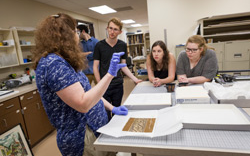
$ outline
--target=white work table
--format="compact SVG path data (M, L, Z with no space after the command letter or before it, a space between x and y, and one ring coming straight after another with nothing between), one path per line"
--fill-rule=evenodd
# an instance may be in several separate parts
M103 151L124 152L135 153L139 153L148 156L164 155L175 156L200 156L204 155L221 156L226 156L230 155L235 156L243 156L250 155L250 129L247 131L220 130L194 129L186 129L184 128L178 132L170 135L159 137L152 138L144 137L137 137L131 136L115 138L107 135L101 134L95 142L94 145L97 150ZM138 85L134 89L131 94L136 94L141 92L145 93L156 92L162 93L163 92L168 92L164 86L157 88L153 88L149 86ZM250 121L250 108L240 109L247 117Z

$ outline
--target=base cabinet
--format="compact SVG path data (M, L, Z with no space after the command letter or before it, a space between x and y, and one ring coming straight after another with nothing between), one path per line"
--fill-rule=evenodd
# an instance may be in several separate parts
M0 134L12 128L18 124L20 123L21 124L27 139L28 139L31 146L32 147L33 146L46 136L49 132L50 132L55 129L54 128L50 123L45 111L38 92L39 91L36 90L29 92L18 97L2 102L0 102Z
M43 107L40 96L37 90L35 90L30 92L29 92L20 96L19 96L21 107L23 111L23 115L27 131L30 144L32 146L34 145L43 138L47 134L54 129L50 123L48 118Z
M18 97L12 99L4 101L5 102L0 102L0 134L10 129L20 123L23 129L26 136L27 137L26 127L25 126L22 114L22 112L19 101Z
M26 106L23 108L24 112L24 114L23 114L25 122L29 140L32 147L35 143L36 143L53 129L53 128L50 123L44 109L41 101L40 100L33 103L31 103Z
M12 128L18 124L21 123L21 124L27 139L27 134L26 129L23 118L22 114L21 109L18 109L2 116L0 116L1 125L0 126L0 134Z

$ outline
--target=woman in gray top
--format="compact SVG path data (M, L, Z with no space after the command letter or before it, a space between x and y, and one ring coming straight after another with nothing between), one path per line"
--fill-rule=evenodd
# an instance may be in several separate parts
M217 60L215 52L211 49L209 49L204 38L203 37L198 35L194 35L189 38L186 44L186 49L179 54L177 64L177 69L176 74L177 72L178 80L179 82L196 83L202 83L210 81L215 77L218 69Z

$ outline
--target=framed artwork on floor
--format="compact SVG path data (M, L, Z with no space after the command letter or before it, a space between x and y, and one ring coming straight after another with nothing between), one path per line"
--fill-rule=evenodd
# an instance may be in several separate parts
M19 124L5 132L0 135L0 156L33 156L33 154L23 132L21 125L22 124Z

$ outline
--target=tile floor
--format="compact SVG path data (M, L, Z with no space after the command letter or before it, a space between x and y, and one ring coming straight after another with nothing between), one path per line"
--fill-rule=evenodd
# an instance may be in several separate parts
M34 156L61 156L61 155L56 143L56 131L54 131L50 134L44 139L34 147L32 149ZM123 103L126 99L135 86L134 82L130 79L127 77L125 77L124 80L124 94L122 102ZM120 152L116 155L119 156L129 156L132 154L128 153L122 153Z

